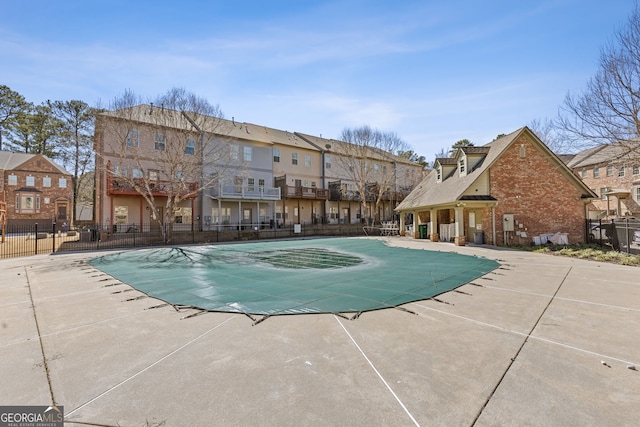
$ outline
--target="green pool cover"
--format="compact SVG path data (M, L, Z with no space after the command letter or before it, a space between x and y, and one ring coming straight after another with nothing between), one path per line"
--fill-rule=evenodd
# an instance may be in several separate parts
M497 262L483 258L453 253L390 247L383 241L363 238L332 238L326 239L279 241L205 246L161 248L119 253L92 259L90 264L138 290L148 295L175 305L194 307L208 311L229 312L268 316L275 315L313 313L355 313L399 306L406 303L430 298L458 287L499 267Z

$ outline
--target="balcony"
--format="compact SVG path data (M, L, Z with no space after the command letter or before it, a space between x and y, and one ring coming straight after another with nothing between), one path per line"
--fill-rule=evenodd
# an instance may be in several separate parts
M219 187L212 189L211 196L215 198L227 199L250 200L280 200L281 196L280 188L256 186L220 185Z
M329 189L322 189L314 187L308 187L294 186L282 185L281 188L283 190L284 198L289 199L304 199L325 200L329 200Z
M195 182L186 182L182 183L182 188L177 191L172 188L178 188L179 183L167 181L154 181L149 183L149 188L154 197L158 197L167 196L167 194L176 192L184 194L195 193L198 189L198 184ZM113 177L107 179L107 194L112 195L140 195L140 192L136 190L134 184L143 191L145 187L144 179L134 179L133 183L129 181Z

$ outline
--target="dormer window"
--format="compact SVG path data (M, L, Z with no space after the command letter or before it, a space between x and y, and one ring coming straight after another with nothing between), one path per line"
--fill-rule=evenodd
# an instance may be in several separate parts
M436 169L436 178L437 182L442 182L442 169L440 165L437 165L435 171Z
M466 174L466 170L465 157L461 157L458 162L460 176L465 176Z

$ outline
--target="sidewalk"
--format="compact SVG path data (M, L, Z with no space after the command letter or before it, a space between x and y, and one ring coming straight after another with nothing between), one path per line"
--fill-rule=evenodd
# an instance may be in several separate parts
M240 425L392 425L431 425L633 426L640 416L640 269L483 246L461 246L395 237L389 240L393 245L482 256L500 261L502 268L440 297L403 306L413 313L393 309L368 312L351 321L332 315L274 316L257 325L243 315L211 313L186 318L195 311L180 312L134 290L84 263L97 253L46 255L0 261L0 405L64 405L66 425L181 426Z

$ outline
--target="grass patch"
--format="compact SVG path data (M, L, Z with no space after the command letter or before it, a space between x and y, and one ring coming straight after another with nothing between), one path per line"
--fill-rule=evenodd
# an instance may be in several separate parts
M623 253L610 249L595 245L575 244L573 245L554 245L532 246L519 246L514 248L539 253L545 253L554 255L565 256L602 262L605 262L631 266L636 266L640 265L640 257L630 254Z

